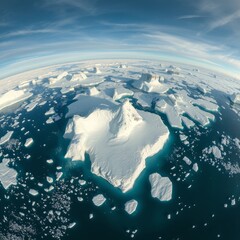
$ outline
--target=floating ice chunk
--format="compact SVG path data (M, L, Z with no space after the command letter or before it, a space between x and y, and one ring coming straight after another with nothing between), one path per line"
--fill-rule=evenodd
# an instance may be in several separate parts
M240 94L238 93L239 94L235 93L232 95L231 95L230 99L233 103L240 104Z
M74 116L66 128L65 137L72 139L67 151L65 157L74 160L85 160L85 152L89 153L91 164L91 171L95 174L104 178L114 186L120 188L124 193L132 188L135 181L145 167L145 159L157 153L161 150L169 136L169 132L158 115L143 111L136 110L127 100L116 109L112 110L96 110L87 117Z
M233 206L236 205L236 199L232 199L231 202L232 207Z
M97 194L99 195L94 196L92 200L95 206L101 206L106 200L106 198L101 194Z
M55 114L55 111L53 107L51 107L45 114L46 116Z
M63 174L63 172L57 172L56 177L56 181L59 181Z
M28 138L25 143L24 146L27 147L29 147L32 143L33 145L33 139L32 138Z
M172 196L172 183L168 177L163 177L159 174L158 173L154 173L149 176L149 180L151 184L151 194L153 198L157 198L161 201L167 201L171 200Z
M0 138L0 145L2 145L8 142L11 138L14 132L12 131L8 131L4 136Z
M53 120L50 116L46 121L47 124L51 124L55 122Z
M53 162L53 160L52 159L48 159L46 162L49 164L52 164Z
M181 133L180 138L181 141L185 141L188 137L186 135L182 134Z
M176 128L183 129L181 117L180 116L176 109L172 106L168 104L162 99L162 100L156 102L155 109L160 112L166 114L169 124L174 128Z
M74 223L70 223L68 226L69 229L73 228L76 224L76 222L72 222Z
M220 159L222 158L221 150L216 146L214 146L210 148L210 152L212 152L212 154L213 154L215 158Z
M79 180L79 184L82 186L86 184L86 181L81 179Z
M87 79L87 77L85 73L83 72L79 72L81 73L75 74L73 75L70 81L81 81Z
M17 176L17 172L13 169L9 167L8 168L8 164L10 160L4 158L0 164L0 181L2 185L5 189L7 189L12 185L16 185L17 183L17 179L16 181Z
M191 165L192 163L190 159L188 157L184 156L183 160L187 165Z
M53 183L53 178L49 177L48 175L46 178L48 182L49 183Z
M34 196L35 196L39 194L39 192L37 190L31 189L30 188L29 193Z
M33 110L38 104L38 102L33 102L29 104L26 106L27 113L28 112L29 112Z
M32 94L24 90L11 90L0 96L0 110L1 110L12 105L25 100L32 96Z
M59 81L66 77L68 74L68 72L64 71L64 72L60 74L56 77L52 78L54 77L50 78L49 77L49 81L48 79L50 85L54 84Z
M199 168L198 169L198 164L196 163L194 163L192 169L196 172L197 172Z
M169 89L169 87L161 82L160 81L160 77L157 75L153 75L149 73L142 73L142 74L139 80L136 80L132 83L133 87L134 87L143 91L147 92L164 93L168 91Z
M125 203L125 211L129 214L130 214L134 213L138 205L138 202L137 201L133 199L134 200L131 200Z

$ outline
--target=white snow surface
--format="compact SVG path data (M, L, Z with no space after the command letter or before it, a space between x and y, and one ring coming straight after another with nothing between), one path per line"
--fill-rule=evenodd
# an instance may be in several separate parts
M158 173L154 173L149 176L149 180L151 184L151 194L153 198L157 198L161 201L167 201L171 200L172 196L172 183L168 177L163 177L159 174Z
M11 90L1 95L0 96L0 110L1 110L12 105L25 100L32 96L32 94L24 90Z
M75 116L68 123L65 133L65 137L72 139L65 156L74 160L85 160L85 153L89 154L91 162L91 171L95 174L104 178L114 186L119 188L124 192L130 190L133 186L136 179L145 167L145 159L159 152L163 147L169 136L169 132L159 116L148 112L136 110L129 101L126 101L114 109L95 109L88 117Z

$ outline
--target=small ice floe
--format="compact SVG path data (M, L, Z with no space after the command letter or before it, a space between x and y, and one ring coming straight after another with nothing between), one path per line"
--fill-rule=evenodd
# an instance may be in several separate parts
M187 165L191 165L192 163L192 162L188 157L184 156L183 160Z
M24 146L27 147L28 147L33 144L33 139L32 138L28 138L25 143Z
M137 201L133 199L134 200L131 200L125 203L125 211L129 214L131 214L135 212L138 205L138 202Z
M39 193L37 190L31 189L29 190L29 194L31 194L33 196L37 196Z
M95 196L94 196L92 200L95 206L101 206L106 200L106 198L102 195L104 194L99 194Z

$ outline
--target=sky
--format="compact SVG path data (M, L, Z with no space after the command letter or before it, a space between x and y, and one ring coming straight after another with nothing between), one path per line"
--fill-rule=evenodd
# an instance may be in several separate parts
M78 61L86 59L124 58L153 59L166 60L193 64L224 72L240 79L240 0L234 0L148 0L26 0L0 0L0 79L10 75L32 69L60 63Z

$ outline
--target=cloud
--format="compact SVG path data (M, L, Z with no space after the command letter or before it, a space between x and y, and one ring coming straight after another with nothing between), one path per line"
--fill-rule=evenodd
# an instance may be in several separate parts
M97 9L96 4L97 0L60 0L48 0L45 2L45 6L50 7L48 6L59 7L61 8L61 10L65 8L70 8L68 7L75 9L73 8L80 10L85 13L90 15L94 15L97 13ZM54 10L53 8L52 10Z
M178 19L180 20L185 19L192 19L197 18L201 18L204 16L196 15L184 15L177 18Z
M240 10L238 10L229 15L220 17L215 20L211 22L210 23L208 29L208 31L212 31L216 29L217 28L222 27L226 25L228 25L233 22L239 19L240 17Z

